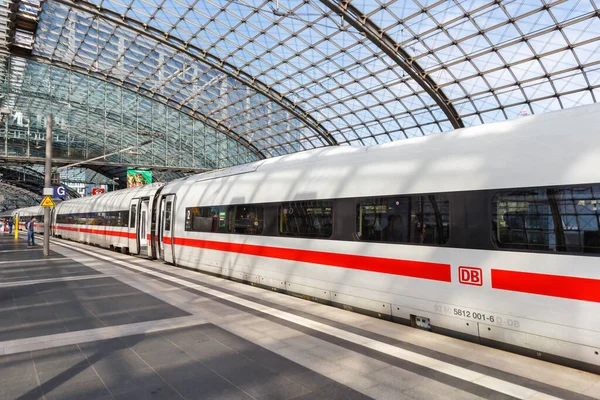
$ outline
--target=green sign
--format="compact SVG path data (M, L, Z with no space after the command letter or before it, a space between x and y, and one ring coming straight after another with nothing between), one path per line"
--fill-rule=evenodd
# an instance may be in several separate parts
M152 183L152 171L148 170L132 169L127 169L127 188L141 186L147 184Z

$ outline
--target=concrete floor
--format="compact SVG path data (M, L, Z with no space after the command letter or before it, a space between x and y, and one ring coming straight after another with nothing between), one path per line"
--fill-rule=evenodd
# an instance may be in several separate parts
M60 240L53 240L51 256L44 260L40 248L27 249L24 242L0 233L0 399L362 399L470 399L474 398L569 399L600 399L600 376L465 342L331 307L159 263Z

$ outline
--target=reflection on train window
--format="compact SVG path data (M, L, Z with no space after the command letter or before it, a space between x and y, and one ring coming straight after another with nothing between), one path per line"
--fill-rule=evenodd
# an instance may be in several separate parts
M166 204L165 208L165 212L164 216L165 220L165 225L164 230L167 231L171 231L171 227L172 201L168 201Z
M600 253L600 231L599 224L600 212L598 208L600 201L600 185L589 185L591 186L508 190L498 193L493 200L493 232L495 241L498 246L503 248L541 250L560 252L593 253Z
M136 211L137 205L133 204L135 205L131 205L130 218L130 223L129 227L131 228L135 228L136 216Z
M330 237L332 233L332 201L323 201L316 200L312 201L304 201L287 203L283 203L280 207L279 230L280 234L284 236L294 236L324 238Z
M186 212L185 227L186 231L207 232L216 232L225 233L230 232L231 223L228 219L229 214L228 209L234 207L222 206L213 206L209 207L196 207L186 208Z
M444 195L428 195L426 196L398 196L363 199L358 206L357 221L357 230L360 240L400 243L435 244L441 245L446 243L449 237L449 202Z
M108 212L86 213L58 214L56 217L56 223L67 225L90 225L99 226L122 227L128 227L129 219L129 213L126 209L125 211L112 211Z
M263 207L254 205L239 205L235 207L235 216L231 233L257 235L262 234L264 225L263 214Z

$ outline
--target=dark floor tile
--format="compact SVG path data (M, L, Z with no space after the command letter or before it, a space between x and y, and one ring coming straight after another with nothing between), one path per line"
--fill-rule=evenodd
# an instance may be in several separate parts
M227 354L209 358L202 360L203 364L222 375L231 380L243 375L244 371L251 368L256 368L269 373L271 372L262 367L240 354L235 352Z
M124 350L128 353L133 354L129 349L128 345L119 338L111 339L86 343L82 343L78 345L79 349L88 357L91 357L98 354L102 354L104 358L112 353L117 353Z
M208 324L198 327L199 332L213 339L220 341L226 339L242 339L237 336L219 327L212 324Z
M205 361L212 360L224 357L228 355L235 354L236 352L230 348L223 345L213 340L208 341L204 341L199 343L186 343L178 345L180 348L193 357L198 359L204 362Z
M235 336L237 337L228 337L221 339L216 339L221 343L239 352L243 353L247 352L258 351L261 347L249 341L242 338Z
M93 316L88 318L83 318L62 323L66 330L71 332L73 331L86 330L100 328L107 326Z
M312 391L331 384L336 382L318 373L308 369L305 369L301 372L290 374L284 372L281 374L287 377L287 378Z
M163 352L171 350L176 351L177 349L172 343L157 334L150 334L148 335L135 335L121 338L122 341L138 354L142 354L154 352Z
M60 372L65 371L71 369L84 369L90 367L85 357L81 356L82 357L59 357L47 359L43 361L35 360L35 366L38 373L47 372Z
M274 372L284 375L291 375L300 374L306 372L306 368L286 358L261 347L257 346L258 347L247 351L242 351L242 354L262 366Z
M245 392L258 399L268 399L272 400L279 399L290 399L309 393L310 391L302 386L297 384L282 376L275 376L268 378L259 378L252 381L249 378L245 384L236 385Z
M316 399L329 400L365 400L372 399L368 396L364 395L345 386L337 383L332 383L309 393L295 398L294 400L312 400Z
M26 376L35 376L35 368L33 362L30 360L16 360L12 362L3 362L0 366L0 382L9 381L20 378Z
M54 314L60 319L66 322L70 319L75 318L96 318L93 314L84 308L76 301L71 301L58 305L54 307Z
M19 333L21 338L43 336L56 334L68 332L67 331L66 327L58 320L52 322L45 326L37 327L30 327L22 326Z
M76 382L80 382L99 379L97 374L89 364L84 360L71 364L65 363L53 370L43 370L37 372L38 378L42 386L50 389L68 382L72 384Z
M150 367L134 353L128 352L129 353L124 353L120 356L108 358L101 358L101 356L91 358L90 362L96 371L102 378L126 373L137 373L138 371L147 370L142 373L149 373ZM100 358L97 361L96 358Z
M107 326L113 326L130 324L139 322L135 317L127 313L123 313L123 314L103 316L104 315L96 315L98 319L99 319Z
M31 354L28 352L23 352L25 353L20 353L4 355L0 355L0 368L4 367L3 366L12 364L17 362L30 361L31 361Z
M157 366L153 366L154 370L165 380L170 383L187 380L201 379L205 376L214 374L211 370L199 363L192 360L192 362L183 361L177 362L173 362L166 364L162 364Z
M51 321L57 319L53 307L48 305L39 305L41 306L30 307L23 309L19 310L19 315L22 321L27 321L32 322Z
M36 373L31 373L23 374L19 376L4 376L0 370L0 387L5 385L20 386L33 388L38 387L39 383Z
M102 299L104 300L84 301L80 303L82 307L86 309L92 313L96 315L108 314L113 313L117 311L119 307L107 299Z
M77 345L65 345L67 346L54 347L42 350L39 350L31 352L31 358L35 361L42 361L50 359L55 359L56 357L71 358L82 358L83 355Z
M0 399L12 399L27 400L31 400L42 399L43 394L39 386L33 385L33 386L28 382L24 384L17 382L4 382L0 387Z
M192 327L188 328L178 329L174 331L166 331L161 333L161 336L170 341L178 345L181 344L190 344L199 343L211 340L213 340L201 333L200 333L196 327Z
M206 398L209 400L249 400L254 398L245 393L241 390L236 388L226 389L220 393L214 394ZM203 399L199 395L196 399Z
M164 386L164 381L155 373L150 370L142 370L142 371L113 375L103 378L106 385L114 395L126 392L135 391L146 388L159 387Z
M92 400L103 399L108 398L111 394L99 378L83 380L74 380L66 381L58 385L50 384L42 384L42 389L47 400L72 400L70 399L77 400L81 399Z
M20 328L22 324L17 314L16 313L12 315L12 316L0 319L2 325L0 327L0 334L6 332L8 332L15 329L20 329Z
M236 388L218 375L213 374L194 379L178 381L171 384L185 399L209 399L225 395L223 394L234 392Z
M21 332L20 327L19 328L15 328L13 329L0 332L0 341L6 341L18 339L29 336L27 335L24 336Z
M151 311L136 312L132 314L136 320L136 322L156 321L163 319L169 319L187 316L191 315L191 314L174 309L167 311L161 311L157 312Z
M159 365L175 363L180 362L190 362L188 363L197 362L192 357L183 351L173 346L169 348L158 349L154 352L148 352L139 354L144 360L146 362L153 367L159 366Z
M183 399L175 390L171 388L167 385L163 385L165 386L143 388L138 390L121 393L114 396L115 400L160 400Z

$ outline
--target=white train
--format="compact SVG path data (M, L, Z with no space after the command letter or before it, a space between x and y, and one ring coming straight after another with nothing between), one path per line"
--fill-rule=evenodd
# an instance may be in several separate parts
M28 221L30 221L31 217L34 217L34 232L40 234L44 234L44 208L39 206L34 206L15 210L11 215L16 222L16 217L18 217L18 221L19 229L25 231L25 226Z
M54 211L54 235L158 258L173 264L225 276L423 328L600 372L600 123L600 105L593 105L368 148L350 147L323 148L196 175L166 184L119 191L60 203Z

